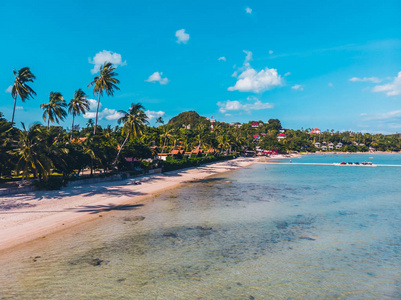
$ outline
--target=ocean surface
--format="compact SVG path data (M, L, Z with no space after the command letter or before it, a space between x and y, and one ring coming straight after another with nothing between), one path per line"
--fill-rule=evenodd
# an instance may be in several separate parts
M401 167L351 167L289 164L255 164L250 167L214 176L202 181L189 183L180 188L163 193L143 203L143 206L128 206L124 209L105 214L96 221L35 241L0 258L0 299L401 299ZM376 164L401 165L401 154L368 154L364 155L312 155L290 159L294 162L326 163L371 161Z

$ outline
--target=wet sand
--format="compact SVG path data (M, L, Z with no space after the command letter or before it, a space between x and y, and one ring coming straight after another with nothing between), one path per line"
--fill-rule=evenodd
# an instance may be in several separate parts
M148 198L169 189L175 188L183 183L195 180L199 180L215 174L229 171L252 164L255 160L251 158L238 158L233 160L215 163L198 167L147 176L116 182L109 182L70 187L57 191L39 191L2 197L0 199L0 251L7 250L18 245L46 236L103 216L107 212L115 210L123 210L138 206ZM137 180L141 184L134 184Z

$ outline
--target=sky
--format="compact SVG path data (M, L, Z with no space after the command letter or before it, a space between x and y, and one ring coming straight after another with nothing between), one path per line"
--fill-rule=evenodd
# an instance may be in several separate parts
M50 92L60 92L68 103L78 88L83 89L90 99L91 109L87 114L76 117L76 123L84 127L89 118L94 118L97 98L89 86L101 64L110 60L117 68L120 90L115 92L114 97L102 97L98 124L115 126L122 110L127 111L133 102L144 105L152 126L159 115L166 121L183 111L195 110L201 115L225 122L267 121L272 118L280 119L283 127L294 129L316 128L388 134L401 131L401 0L323 1L271 0L217 1L201 0L185 1L130 1L126 0L104 1L21 1L4 1L0 13L0 34L3 45L0 49L2 60L0 75L0 111L11 121L13 102L10 91L14 78L12 70L28 66L37 79L31 86L38 95L23 103L18 97L15 121L19 127L22 121L27 125L43 121L40 104L48 102ZM66 128L71 128L72 116L60 124Z

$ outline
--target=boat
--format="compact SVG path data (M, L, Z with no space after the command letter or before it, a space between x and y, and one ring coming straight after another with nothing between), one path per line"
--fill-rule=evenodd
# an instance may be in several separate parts
M360 163L358 162L345 162L337 163L333 163L333 165L338 166L366 166L375 167L377 166L372 163L373 162L367 161L365 161Z

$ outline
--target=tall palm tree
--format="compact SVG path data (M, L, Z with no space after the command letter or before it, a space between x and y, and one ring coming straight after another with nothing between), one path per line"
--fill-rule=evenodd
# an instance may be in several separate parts
M64 119L67 115L67 111L63 108L67 106L67 105L61 93L57 92L53 93L54 92L51 92L49 98L49 103L44 103L40 105L41 109L44 109L43 118L45 122L47 118L48 123L47 127L49 130L50 120L53 124L55 122L59 123L59 121Z
M118 152L113 165L113 169L114 169L121 151L127 141L130 137L135 138L141 135L145 127L145 124L148 123L148 118L141 103L132 104L128 112L121 110L118 112L123 115L118 121L119 124L123 123L122 134L126 134L126 137Z
M13 69L13 71L15 79L14 84L13 83L11 94L14 100L14 103L12 119L12 123L14 122L14 118L16 105L17 96L19 95L23 103L26 99L33 98L33 95L36 95L36 93L31 87L27 85L27 82L33 82L33 80L37 78L32 74L29 68L30 67L25 67L21 69L17 73L15 69Z
M166 145L167 140L171 138L172 136L172 132L173 134L174 129L167 125L165 126L164 126L162 130L163 130L163 133L161 135L162 138L164 138L164 144L163 142L162 152L160 153L164 153L164 149Z
M96 119L94 129L94 134L96 134L96 130L98 118L98 114L100 102L100 99L104 92L109 96L114 94L114 89L119 90L117 84L121 83L115 76L119 75L113 71L116 69L110 62L105 62L100 68L100 75L95 77L93 81L87 86L90 87L94 84L93 94L98 96L98 102L96 114Z
M74 124L74 120L76 115L85 114L86 111L89 110L89 103L87 99L86 100L86 95L81 89L77 89L74 94L74 98L70 100L68 107L69 112L73 115L72 125L71 130L70 136L70 140L72 139L72 135Z

